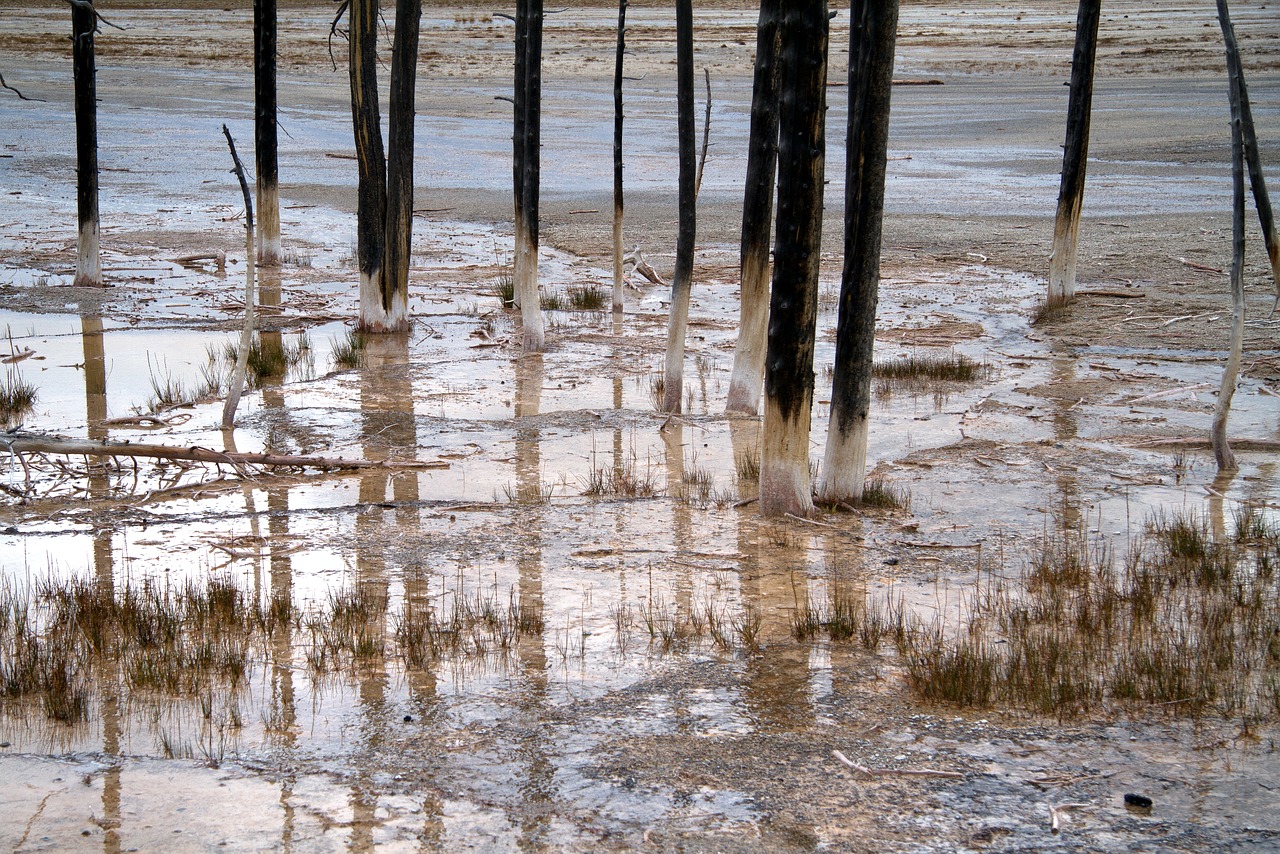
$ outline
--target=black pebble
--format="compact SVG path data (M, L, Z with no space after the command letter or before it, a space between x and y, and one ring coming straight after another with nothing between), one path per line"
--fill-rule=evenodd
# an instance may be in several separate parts
M410 723L414 720L413 719L411 715L405 715L403 719L404 723Z
M1128 806L1140 809L1151 810L1153 803L1152 799L1143 795L1132 793L1128 793L1124 795L1124 803Z

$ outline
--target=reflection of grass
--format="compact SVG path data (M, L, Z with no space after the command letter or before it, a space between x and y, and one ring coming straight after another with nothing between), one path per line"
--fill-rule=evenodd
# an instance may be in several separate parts
M278 334L267 336L255 335L251 342L247 363L248 373L254 386L259 385L264 379L285 377L290 371L298 371L305 377L314 373L314 358L308 336L304 333L292 342ZM238 344L227 341L222 354L223 360L231 366L236 365Z
M8 427L16 426L33 409L39 393L36 387L26 382L17 370L11 368L6 371L5 379L0 383L0 416Z

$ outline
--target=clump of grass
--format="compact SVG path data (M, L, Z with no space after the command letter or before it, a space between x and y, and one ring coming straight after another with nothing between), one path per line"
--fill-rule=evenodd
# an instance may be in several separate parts
M659 372L651 375L649 382L649 398L651 403L656 411L662 411L665 403L665 378L664 374Z
M508 274L499 276L493 287L493 294L498 297L503 308L508 309L514 307L515 301L514 279L512 275Z
M17 425L33 410L38 397L38 389L33 385L26 382L18 371L11 368L6 371L5 379L0 384L0 416L4 420L6 428L11 428Z
M877 609L868 607L864 595L853 593L837 585L832 591L829 602L818 604L806 595L805 600L797 605L792 617L791 628L792 634L798 641L814 640L823 635L836 643L859 639L865 648L871 651L877 650L888 629L888 621L885 615Z
M331 353L331 357L336 368L349 370L357 368L362 364L367 341L366 335L361 330L349 330L344 340L334 342Z
M656 496L659 492L655 479L649 471L641 473L634 457L623 459L620 465L607 465L595 467L583 482L583 495L598 498L650 498Z
M311 268L314 263L314 257L312 253L297 249L288 249L283 252L282 262L286 265L302 268Z
M248 375L253 386L260 386L264 380L282 378L301 367L303 376L313 372L314 358L309 339L304 333L294 341L289 341L279 334L266 336L255 335L251 342L247 360ZM230 376L238 357L238 343L226 342L220 357L225 364L224 374Z
M859 502L859 506L896 510L909 510L911 503L911 492L908 486L892 483L882 476L873 475L864 479L863 492Z
M540 301L540 306L543 311L564 311L571 309L571 304L568 298L562 292L549 290L541 294Z
M606 305L606 301L609 297L605 290L594 284L589 284L580 286L570 286L566 289L569 306L575 311L602 311Z
M943 382L972 382L982 378L987 368L962 354L950 353L945 355L930 354L901 357L891 361L872 364L872 375L878 385L892 389L901 388L917 388Z
M179 379L173 377L167 366L161 369L158 363L153 364L148 354L149 378L152 394L147 403L147 409L151 412L159 412L190 405L199 398Z
M1254 720L1276 713L1276 671L1280 653L1280 619L1274 608L1280 588L1270 567L1280 549L1280 532L1253 527L1247 537L1215 536L1206 521L1194 513L1153 517L1122 562L1080 530L1064 529L1042 539L1024 577L1021 591L1001 585L978 592L967 605L967 625L952 629L938 621L925 625L911 622L900 608L887 630L897 638L911 688L925 699L980 706L1002 703L1064 717L1112 707L1159 708L1171 714L1197 717L1210 714Z

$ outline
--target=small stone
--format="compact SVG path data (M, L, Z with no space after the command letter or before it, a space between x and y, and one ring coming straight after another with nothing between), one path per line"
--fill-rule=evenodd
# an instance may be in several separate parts
M413 722L413 719L411 715L406 715L402 718L405 723L409 723Z
M1153 805L1152 799L1144 795L1133 793L1126 793L1124 796L1124 802L1127 807L1137 810L1150 811Z
M895 566L899 564L899 558L895 557L888 557L883 560L883 565Z

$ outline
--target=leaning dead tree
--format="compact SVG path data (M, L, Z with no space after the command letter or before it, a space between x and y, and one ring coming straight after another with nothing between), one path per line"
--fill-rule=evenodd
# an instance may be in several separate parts
M624 307L624 258L623 239L624 213L623 178L623 80L625 45L625 23L627 0L619 0L619 10L613 87L614 107L613 172L614 206L612 235L613 243L613 290L612 309L615 314L620 314Z
M871 377L878 291L891 94L899 4L898 0L852 0L850 56L848 78L849 105L846 161L844 262L842 273L829 429L817 495L823 502L859 501L863 495L871 397Z
M367 332L400 332L408 329L408 268L413 196L414 96L421 0L397 0L391 74L389 158L382 142L377 76L378 0L351 0L349 7L349 70L354 134L358 166L357 251L360 280L359 327Z
M1228 70L1239 83L1240 117L1244 159L1247 166L1252 193L1258 214L1276 292L1271 314L1280 306L1280 241L1277 236L1273 212L1262 168L1256 132L1241 60L1232 27L1228 51ZM1220 19L1230 26L1229 14L1225 3L1220 3Z
M1101 0L1080 0L1069 93L1068 116L1059 198L1055 223L1047 302L1051 305L1061 305L1074 298L1079 224L1084 195L1090 127L1094 72Z
M781 47L777 221L765 374L765 398L760 481L760 510L765 516L791 515L808 516L813 512L809 464L809 439L814 382L813 359L815 342L823 208L828 17L826 0L796 0L785 5L781 21Z
M775 189L778 137L778 42L782 0L762 0L759 15L740 248L740 319L726 406L726 412L754 415L758 414L763 377L768 317L771 230Z
M265 266L278 266L281 259L279 194L278 179L277 87L277 0L254 0L255 142L257 213L257 264Z
M1243 280L1243 270L1245 246L1244 223L1245 216L1244 153L1245 146L1242 115L1243 77L1237 43L1226 0L1217 0L1217 7L1227 55L1232 138L1233 245L1230 287L1232 300L1230 348L1219 391L1211 431L1213 449L1218 471L1233 471L1238 468L1227 439L1227 422L1241 362L1244 327L1245 302Z
M98 28L98 16L91 0L79 0L71 3L77 158L77 213L78 225L76 286L101 286L103 282L101 265L98 181L99 176L96 113L96 71L94 38Z
M513 279L514 296L521 312L523 350L527 352L540 352L545 347L545 333L540 301L538 272L539 231L541 63L543 18L543 0L517 0L513 105L513 180L515 247Z
M254 212L247 180L230 131L224 123L222 127L233 162L233 171L237 178L242 192L245 212L246 281L245 288L245 317L238 348L236 365L230 382L222 416L222 426L224 430L234 427L234 418L245 382L254 324L255 282L255 260L254 243L255 239Z
M663 384L663 411L676 413L681 409L684 359L693 266L694 243L696 238L696 170L692 4L691 0L676 0L677 81L678 169L679 219Z

